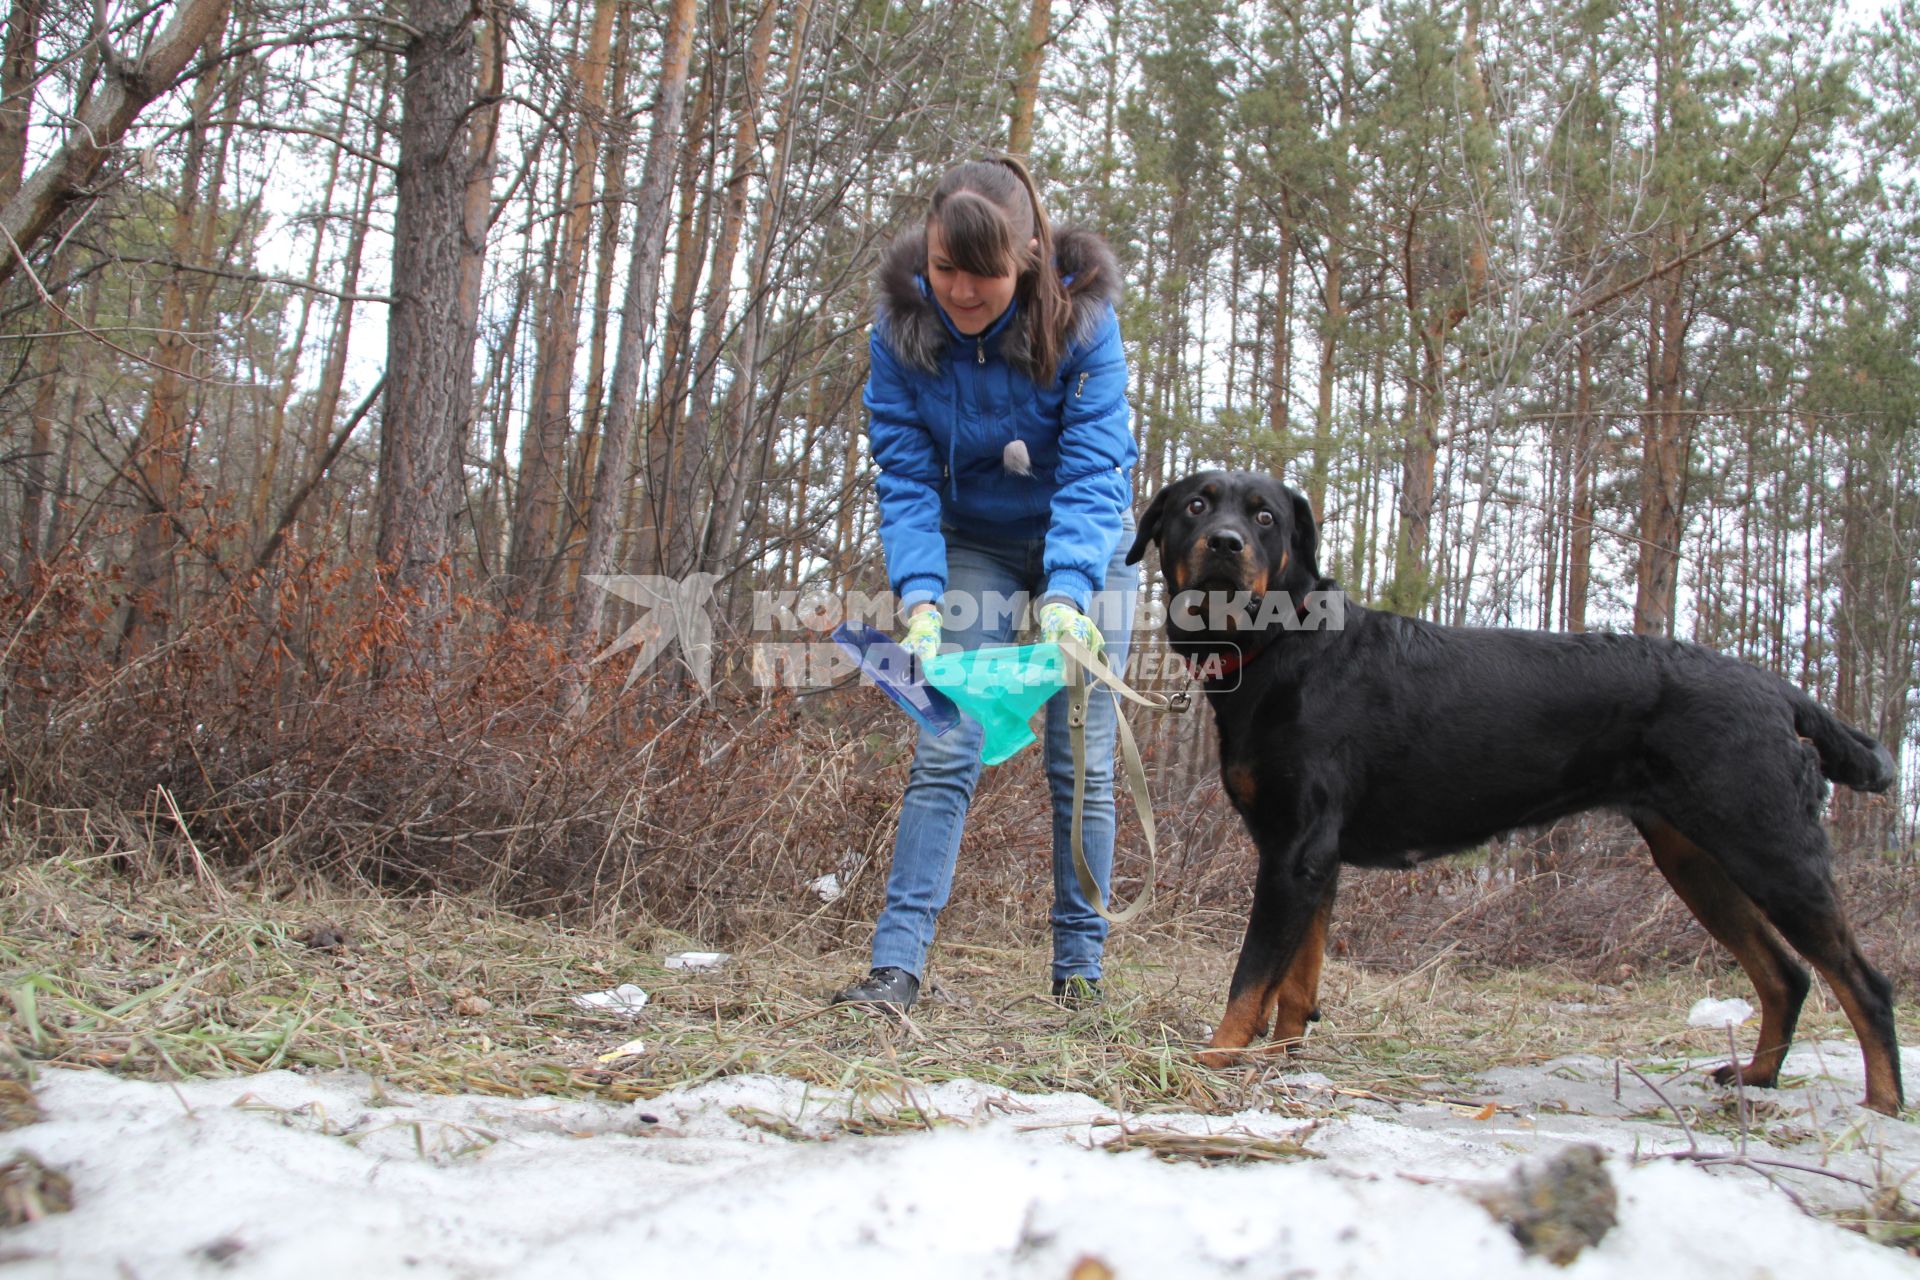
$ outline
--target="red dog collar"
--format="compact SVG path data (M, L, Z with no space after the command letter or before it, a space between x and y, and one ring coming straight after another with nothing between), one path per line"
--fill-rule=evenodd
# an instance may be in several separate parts
M1190 678L1199 681L1214 681L1223 679L1234 674L1266 651L1269 645L1262 645L1257 648L1245 651L1237 650L1231 654L1197 661L1183 655L1181 659L1187 669Z

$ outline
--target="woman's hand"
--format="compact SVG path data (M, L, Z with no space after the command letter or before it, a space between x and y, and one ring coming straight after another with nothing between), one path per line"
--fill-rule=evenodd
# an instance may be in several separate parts
M901 642L902 646L920 665L938 655L942 641L942 616L939 609L930 605L915 610L910 616L908 626Z
M1064 637L1070 637L1078 641L1097 657L1104 652L1104 638L1090 618L1068 603L1055 600L1042 605L1039 613L1040 643L1056 643Z

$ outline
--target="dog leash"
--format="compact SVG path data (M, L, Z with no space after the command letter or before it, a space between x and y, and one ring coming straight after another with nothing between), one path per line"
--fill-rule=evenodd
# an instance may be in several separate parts
M1071 841L1076 876L1083 895L1099 915L1114 925L1132 919L1152 904L1157 876L1157 840L1146 776L1137 743L1124 712L1116 705L1116 729L1124 773L1144 835L1150 865L1141 891L1132 904L1117 912L1111 911L1084 854L1082 827L1086 776L1086 722L1090 692L1095 684L1106 686L1116 698L1123 697L1139 706L1156 711L1185 711L1193 702L1189 693L1149 696L1132 689L1079 639L1062 636L1058 647L1071 664L1068 683L1068 719L1074 768Z

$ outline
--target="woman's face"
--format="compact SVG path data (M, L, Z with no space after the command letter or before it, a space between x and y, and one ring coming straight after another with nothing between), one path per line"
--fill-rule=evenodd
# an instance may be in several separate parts
M988 276L972 274L956 267L948 255L942 227L937 222L927 225L928 262L927 278L935 300L961 334L971 336L981 334L1007 309L1016 294L1017 272L1010 268L1004 275Z

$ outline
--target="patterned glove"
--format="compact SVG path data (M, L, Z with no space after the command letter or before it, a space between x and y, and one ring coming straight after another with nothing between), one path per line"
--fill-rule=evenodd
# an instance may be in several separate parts
M1091 619L1070 604L1062 601L1052 601L1043 605L1039 611L1040 643L1056 643L1064 637L1071 637L1079 641L1098 658L1104 652L1104 639Z
M942 641L942 616L939 608L928 608L912 615L901 643L917 663L923 663L938 655Z

